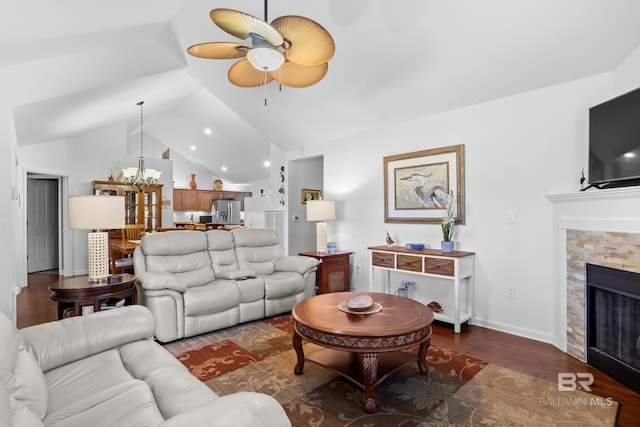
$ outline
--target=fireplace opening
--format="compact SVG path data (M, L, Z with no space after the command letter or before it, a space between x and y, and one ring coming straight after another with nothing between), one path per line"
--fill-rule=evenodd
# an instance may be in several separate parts
M586 353L587 363L613 378L636 392L640 393L640 274L632 272L586 263L586 270Z

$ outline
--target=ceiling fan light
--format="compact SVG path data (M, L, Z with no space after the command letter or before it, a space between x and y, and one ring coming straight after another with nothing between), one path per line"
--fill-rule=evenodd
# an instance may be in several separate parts
M262 71L276 71L284 62L285 58L279 51L269 48L253 48L247 54L247 59L255 69Z

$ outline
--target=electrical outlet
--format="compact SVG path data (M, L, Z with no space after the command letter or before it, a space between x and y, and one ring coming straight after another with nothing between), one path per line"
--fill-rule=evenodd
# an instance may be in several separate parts
M515 286L508 286L507 289L506 297L511 299L515 299L516 297L516 290Z

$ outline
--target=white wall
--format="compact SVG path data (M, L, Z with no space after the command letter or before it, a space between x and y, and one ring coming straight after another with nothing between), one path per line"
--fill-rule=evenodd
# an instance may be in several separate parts
M17 148L19 173L22 178L18 184L19 193L26 196L26 173L33 171L68 177L68 195L92 194L92 180L107 180L111 171L112 165L129 166L137 166L137 158L127 154L127 132L125 122L92 131L72 138L39 144L35 144ZM63 218L62 226L67 237L66 255L68 269L63 272L67 275L84 274L87 270L87 232L80 230L68 230ZM150 158L145 161L146 167L155 168L162 171L160 183L172 193L172 161ZM26 237L26 210L23 203L19 208L21 220L15 225L17 252L22 253L22 258L26 257L26 249L21 243ZM25 286L26 273L22 267L24 260L18 259L19 267L17 273L19 286ZM173 219L171 210L163 209L163 227L171 226Z
M357 290L367 290L369 285L369 246L384 244L385 228L399 244L422 242L431 247L439 247L442 233L438 224L385 224L383 206L383 156L459 144L465 144L466 225L459 226L454 237L458 249L476 252L475 275L477 324L549 342L553 334L553 246L551 205L544 195L578 190L581 170L587 168L588 136L588 107L611 96L612 74L605 74L407 122L312 148L324 155L324 197L337 200L337 220L332 223L334 236L341 249L354 251L354 278ZM427 280L413 275L424 298L440 294L430 292ZM515 211L516 224L505 224L506 211ZM506 299L507 286L516 286L516 299ZM376 277L374 290L382 290L380 278Z
M313 157L289 162L289 189L288 206L289 254L294 255L304 251L314 251L316 248L316 222L307 222L306 217L306 204L301 203L301 189L316 189L323 190L323 157ZM330 229L332 221L328 222L328 236L330 242L334 239Z

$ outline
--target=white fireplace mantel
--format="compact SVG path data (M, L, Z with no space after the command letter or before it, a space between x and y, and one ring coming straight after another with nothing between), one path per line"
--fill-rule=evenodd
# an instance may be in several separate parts
M566 352L567 348L567 249L566 243L567 230L602 231L624 233L640 233L640 187L624 187L604 190L592 189L582 192L545 196L553 203L554 255L554 329L553 344L557 347Z

